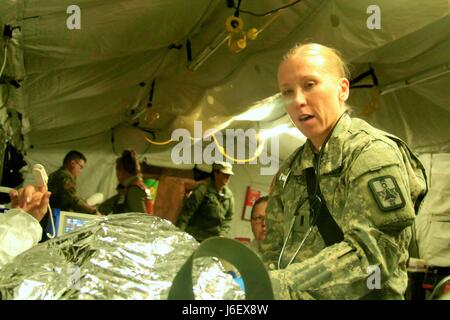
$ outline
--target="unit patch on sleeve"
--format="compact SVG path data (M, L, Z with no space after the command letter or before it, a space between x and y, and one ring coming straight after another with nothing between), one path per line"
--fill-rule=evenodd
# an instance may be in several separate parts
M389 211L401 208L405 206L405 201L400 189L394 177L392 176L382 176L369 180L368 184L373 196L377 203L379 207L382 211Z

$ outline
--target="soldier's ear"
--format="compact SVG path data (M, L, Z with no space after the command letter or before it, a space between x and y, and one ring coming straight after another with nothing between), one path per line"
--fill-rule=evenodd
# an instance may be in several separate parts
M349 96L349 92L350 86L349 81L345 78L341 78L339 81L339 99L341 102L345 102L348 98Z

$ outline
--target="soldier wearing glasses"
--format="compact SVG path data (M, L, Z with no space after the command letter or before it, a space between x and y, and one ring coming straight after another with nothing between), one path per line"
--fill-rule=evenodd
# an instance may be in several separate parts
M51 208L58 208L64 211L70 211L93 214L96 214L96 208L89 205L81 198L77 195L76 186L76 179L80 174L86 162L86 157L81 152L72 150L65 157L63 161L63 166L49 176L48 189L52 194L50 201Z
M265 237L265 213L267 206L268 200L268 196L264 196L255 201L252 209L251 216L251 222L252 232L254 236L254 240L250 243L250 247L257 253L259 253L261 249L260 246L261 241L263 241Z

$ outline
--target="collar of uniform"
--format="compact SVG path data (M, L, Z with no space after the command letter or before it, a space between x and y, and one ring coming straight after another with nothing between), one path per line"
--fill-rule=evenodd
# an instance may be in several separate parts
M338 168L342 165L342 151L345 138L345 134L351 126L351 118L348 114L344 114L337 124L333 131L332 135L326 145L322 155L322 164L320 168L321 175L322 174L330 173ZM295 157L292 167L292 174L299 175L306 169L310 167L314 167L314 155L311 141L308 139L304 145L300 150L301 158Z
M64 166L63 165L60 169L64 172L74 180L76 181L76 176L73 175L69 170L69 169Z
M231 190L226 186L225 185L220 193L216 190L215 183L213 178L210 178L210 182L209 183L208 188L210 192L213 192L226 198L230 198L231 196Z
M137 176L133 176L129 178L125 180L122 184L124 187L129 187L132 183L133 182L138 178Z
M321 173L326 174L334 171L342 166L343 156L343 148L346 137L352 123L351 117L346 113L345 113L336 125L336 126L324 150L322 157Z
M306 168L313 167L314 165L313 158L314 160L314 154L312 150L312 146L310 140L308 139L303 146L298 152L297 154L293 160L293 164L291 166L292 174L295 175L301 175L302 173ZM300 154L300 159L299 157Z

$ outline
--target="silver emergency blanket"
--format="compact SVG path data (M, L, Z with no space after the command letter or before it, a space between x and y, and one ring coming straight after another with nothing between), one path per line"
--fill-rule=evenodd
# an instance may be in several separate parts
M128 213L101 217L99 221L93 221L72 232L38 245L21 254L0 270L0 293L2 299L144 299L158 300L166 299L173 280L179 269L200 244L187 233L180 231L170 221L140 213ZM245 299L245 294L216 258L201 258L194 261L193 278L195 299L205 299Z

